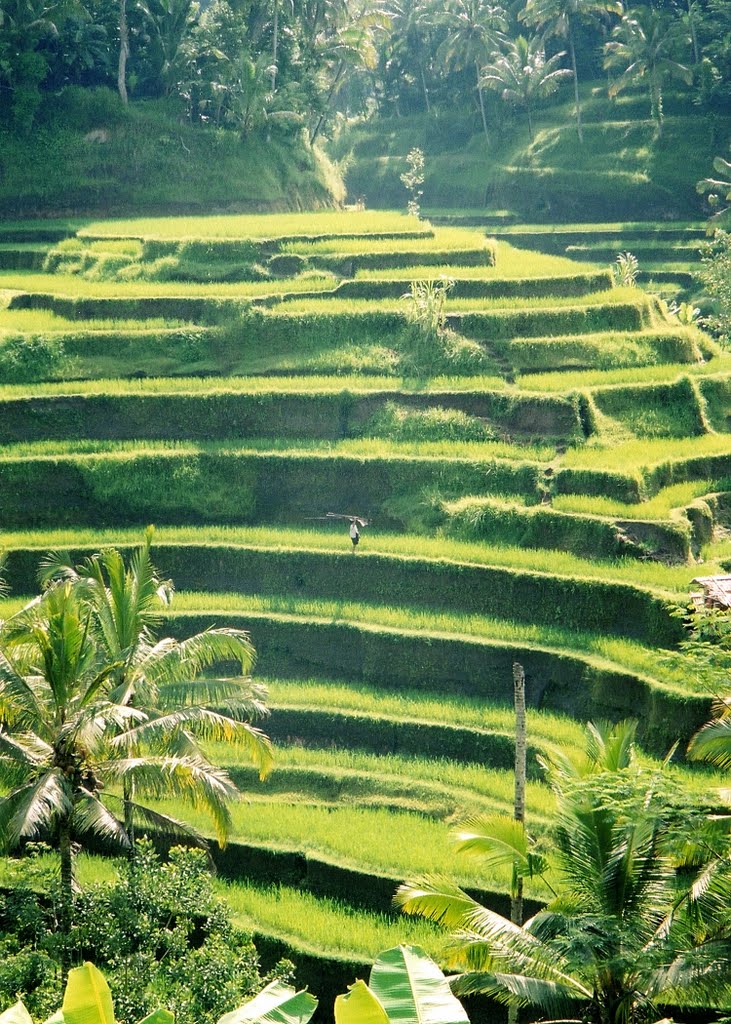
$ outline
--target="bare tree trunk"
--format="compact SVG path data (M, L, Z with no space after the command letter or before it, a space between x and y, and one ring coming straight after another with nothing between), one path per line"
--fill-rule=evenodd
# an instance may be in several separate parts
M430 114L430 102L424 74L423 66L420 62L420 75L423 93L425 104L426 112Z
M526 758L527 739L526 734L525 681L525 673L522 664L514 661L513 669L515 724L515 756L514 819L522 824L525 820ZM518 925L523 925L523 877L514 866L511 890L511 922ZM518 1024L518 1007L510 1004L508 1011L508 1024Z
M514 820L524 823L525 819L526 763L526 751L527 745L526 730L525 683L525 673L521 664L514 662L513 668L515 723L515 780L514 803ZM513 890L511 897L511 922L518 924L523 924L523 878L515 871Z
M345 69L345 62L341 60L338 67L336 74L328 94L325 104L325 108L321 114L315 127L310 136L310 145L314 144L322 128L331 101L335 93Z
M117 85L119 94L124 104L128 104L128 97L126 83L126 66L129 53L129 38L127 21L126 0L119 0L119 32L120 36Z
M569 28L568 36L571 64L574 80L575 108L576 113L577 131L579 140L583 145L583 131L581 117L581 113L575 51L573 35L571 28Z
M134 795L134 785L129 779L125 778L123 782L123 807L124 825L130 845L128 855L130 861L134 862L136 853L134 820L132 803Z
M273 94L276 87L277 65L278 33L278 17L279 5L278 0L275 0L274 10L273 31L272 56L271 83L271 88Z
M64 979L70 966L70 958L69 935L72 921L73 903L73 865L70 826L69 818L64 818L59 825L60 883L60 894L59 923L62 939L60 958L62 972Z
M698 64L700 61L700 53L695 20L692 8L693 0L687 0L688 21L690 30L694 64Z
M481 80L479 62L475 61L476 72L477 76L477 85L480 109L484 134L486 139L489 138L485 112L483 92L481 84Z

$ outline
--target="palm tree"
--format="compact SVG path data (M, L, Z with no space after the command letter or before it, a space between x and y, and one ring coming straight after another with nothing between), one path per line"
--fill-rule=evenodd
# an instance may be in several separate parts
M571 70L559 67L565 52L559 53L546 60L545 47L542 37L534 36L527 40L522 34L514 41L508 41L505 51L482 69L481 78L482 84L501 93L502 99L524 109L528 119L529 139L533 141L532 110L536 101L553 93L564 79L572 77Z
M118 549L108 549L75 567L59 554L50 554L42 564L42 578L47 581L60 578L72 583L93 613L103 657L113 668L111 697L117 703L143 712L143 720L133 721L112 740L116 752L124 754L128 762L122 771L125 826L134 848L134 817L140 812L133 800L136 783L164 793L164 777L154 780L155 771L164 772L180 760L196 766L198 786L215 823L219 843L224 844L230 825L228 798L216 801L212 781L223 777L201 750L199 740L221 741L244 750L265 778L274 762L270 740L249 722L267 715L265 688L252 684L248 676L256 656L247 633L234 629L210 629L181 641L155 638L155 630L162 622L162 611L172 601L173 585L160 577L151 560L152 529L147 530L143 543L131 555L127 564ZM202 672L221 662L235 662L240 668L240 677L218 680L201 678ZM159 817L154 824L167 824Z
M615 95L627 85L643 80L647 82L650 100L651 116L661 132L663 120L662 85L667 78L675 78L691 85L693 71L673 59L678 37L677 23L672 17L652 8L641 8L623 18L613 31L611 40L604 45L605 57L604 65L606 69L621 68L621 76L610 86L610 95Z
M0 834L7 849L47 831L57 833L61 868L60 926L67 933L71 918L73 875L72 834L100 836L126 846L129 841L122 825L106 806L101 794L108 777L108 737L141 718L139 713L110 699L112 664L101 659L91 629L91 614L69 582L53 588L1 625L0 638L0 782L8 791L0 800Z
M440 49L446 63L459 71L474 66L483 131L487 138L488 133L484 102L481 69L492 54L497 51L505 40L505 34L508 28L507 14L503 7L483 0L454 0L447 6L442 19L447 31L447 35Z
M575 106L577 129L580 142L583 142L583 136L575 46L575 37L577 26L582 22L595 21L606 13L621 14L623 9L621 0L529 0L519 18L529 26L537 27L548 35L567 39L574 84Z
M546 762L549 781L557 797L558 807L551 854L559 877L552 902L521 927L480 905L452 883L430 878L406 882L398 891L395 902L407 912L438 920L453 931L447 946L447 964L460 972L452 983L457 994L486 993L510 1005L534 1007L542 1013L600 1024L643 1024L662 1016L657 1005L705 998L727 1004L731 988L731 924L727 910L729 889L728 848L718 844L723 830L697 810L682 805L663 773L643 771L632 759L631 731L622 726L615 730L595 729L591 736L593 752L579 772L567 758ZM475 828L463 839L494 860L519 865L526 873L532 856L534 869L544 871L545 862L528 843L510 843L508 834L480 836ZM688 839L695 832L715 855L699 857L702 844Z

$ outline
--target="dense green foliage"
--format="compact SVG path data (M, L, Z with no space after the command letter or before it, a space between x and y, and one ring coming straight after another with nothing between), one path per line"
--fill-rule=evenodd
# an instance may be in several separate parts
M113 994L119 1024L140 1020L153 1006L162 1005L174 1011L178 1024L202 1024L212 1021L267 983L259 972L258 958L249 934L236 927L226 904L215 895L205 853L176 847L163 865L149 842L140 842L136 864L119 865L114 882L96 884L84 889L77 897L69 940L72 963L91 958L104 970ZM2 896L2 968L0 972L0 1004L6 1005L20 997L35 1017L47 1017L60 1001L63 980L58 969L58 937L56 933L57 882L44 847L35 846L24 861L15 863L12 879L5 875L4 884L14 883ZM285 961L277 966L274 976L287 979L293 966Z

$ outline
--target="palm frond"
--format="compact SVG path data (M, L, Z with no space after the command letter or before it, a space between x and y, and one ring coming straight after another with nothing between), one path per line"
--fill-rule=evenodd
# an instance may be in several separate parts
M121 823L105 806L97 796L86 790L82 790L81 794L76 801L72 817L72 824L76 832L81 834L87 833L106 841L110 841L123 848L129 848L130 841L126 831Z
M271 741L262 731L244 722L239 722L206 708L190 707L153 718L126 730L114 739L113 745L120 748L148 743L156 744L181 730L192 731L197 738L211 742L224 742L245 750L259 770L260 778L264 779L271 769L274 759Z
M180 820L145 806L134 801L126 801L126 806L131 810L133 820L136 825L148 826L155 834L165 839L180 840L185 840L193 843L197 846L206 848L207 844L205 837L194 827ZM105 799L121 804L125 803L120 797L108 795Z
M145 664L145 673L159 686L187 679L194 679L206 669L223 662L233 662L239 664L242 675L248 675L253 667L256 654L248 634L244 631L231 628L210 629L178 642L168 640L159 642L152 650Z
M230 829L231 819L227 803L239 797L239 792L226 771L201 760L166 757L159 758L141 757L107 761L97 767L104 777L121 781L128 780L133 784L135 793L144 794L154 799L169 797L182 800L195 808L202 808L211 816L219 845L224 846Z
M62 773L59 769L53 769L27 784L19 786L0 800L0 838L10 850L24 837L33 838L38 836L42 830L49 827L60 817L72 814L73 803Z
M688 756L693 760L707 761L720 768L727 769L731 767L731 717L728 716L712 720L704 725L691 739L688 750Z
M479 905L457 885L440 876L430 875L406 881L399 886L393 898L393 905L406 914L424 917L434 921L446 928L457 928L463 924L468 913Z
M548 980L536 978L525 975L500 972L484 972L477 971L454 976L450 982L456 995L484 994L492 997L503 1003L508 1003L518 1007L525 1007L529 1006L539 1008L543 1014L562 1018L579 1004L587 1002L589 997L587 993L575 990L571 986Z

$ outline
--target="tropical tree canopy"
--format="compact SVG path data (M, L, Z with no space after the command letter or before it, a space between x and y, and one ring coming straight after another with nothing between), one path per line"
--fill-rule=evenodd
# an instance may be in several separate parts
M527 39L521 35L513 41L508 41L503 53L494 56L491 62L482 68L482 84L500 93L502 99L525 110L528 122L529 136L533 140L532 112L537 102L555 91L562 81L571 78L573 72L560 66L566 52L560 52L547 59L543 39L537 35Z
M633 727L594 727L587 762L579 768L566 759L545 760L547 778L557 797L556 824L547 853L555 898L522 927L478 904L458 887L441 879L427 878L406 882L397 892L396 903L406 911L440 921L453 931L447 944L446 965L458 972L452 986L458 994L484 992L510 1005L530 1006L544 1014L608 1024L652 1022L663 1016L662 1006L700 1000L726 1006L731 992L731 923L726 903L730 887L727 820L713 820L683 804L667 774L641 769L632 756ZM529 846L514 841L514 852L505 845L505 861L512 864L520 856L527 872ZM485 835L483 847L497 857L498 844Z
M663 121L662 87L665 81L670 78L678 79L689 85L693 77L690 69L675 59L679 39L678 22L668 15L651 8L638 8L622 19L612 32L612 39L605 44L605 67L610 70L618 69L621 73L610 87L610 95L615 95L628 85L640 81L645 81L649 92L651 115L660 127Z

